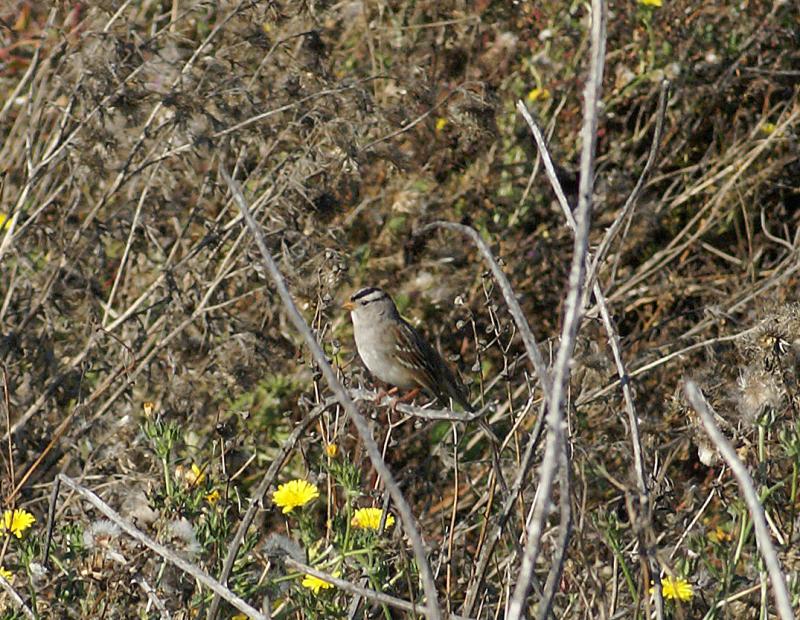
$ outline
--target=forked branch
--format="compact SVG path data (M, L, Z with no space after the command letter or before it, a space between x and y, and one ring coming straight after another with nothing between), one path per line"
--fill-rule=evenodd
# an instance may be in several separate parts
M278 267L267 248L263 233L253 217L238 184L221 168L221 173L229 187L251 233L254 237L266 269L272 279L291 322L303 338L330 388L352 420L362 441L374 468L383 481L396 506L406 532L412 544L414 554L427 600L425 610L426 616L434 620L441 620L442 616L438 601L437 590L422 538L416 525L415 518L394 477L384 461L366 420L358 411L352 399L337 377L324 352L295 304Z

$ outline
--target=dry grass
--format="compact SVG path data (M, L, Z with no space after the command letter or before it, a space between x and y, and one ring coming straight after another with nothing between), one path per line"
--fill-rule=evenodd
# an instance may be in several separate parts
M0 557L15 590L36 617L195 617L208 612L213 593L141 543L96 524L100 513L72 492L60 491L47 572L42 569L49 495L59 471L77 481L148 535L216 579L253 493L278 455L284 453L227 583L242 599L279 617L364 617L418 617L418 613L375 606L341 587L313 593L299 584L297 561L415 605L424 603L413 552L399 525L377 539L351 535L347 517L356 506L382 506L386 493L351 426L283 309L219 169L238 178L294 299L347 388L374 387L354 353L349 319L338 305L359 285L382 284L458 368L500 438L504 479L514 481L540 415L542 392L501 293L474 245L448 230L413 234L435 219L476 228L499 259L548 362L556 358L573 240L515 103L522 97L545 129L570 204L576 204L583 86L589 50L587 8L559 3L138 1L58 4L19 2L0 8L0 342L5 508L24 508L38 518L31 534L7 538ZM662 143L642 193L598 269L632 384L651 490L648 507L638 506L630 430L608 340L591 297L572 361L567 406L573 528L553 606L555 618L633 618L648 615L650 570L687 579L695 591L688 602L665 601L667 618L758 618L775 612L751 524L737 487L681 393L685 376L698 382L757 485L793 598L800 596L797 554L800 462L798 260L800 190L798 81L800 24L789 3L703 4L679 1L656 8L611 2L590 246L594 252L638 180L651 145L662 78L673 81ZM543 449L540 444L482 577L474 570L508 495L496 479L488 443L477 425L418 419L361 398L358 402L424 536L443 610L476 618L502 617L516 580ZM315 481L323 496L301 517L285 518L269 499L277 483L298 477ZM558 546L558 511L547 520L529 606L534 616Z

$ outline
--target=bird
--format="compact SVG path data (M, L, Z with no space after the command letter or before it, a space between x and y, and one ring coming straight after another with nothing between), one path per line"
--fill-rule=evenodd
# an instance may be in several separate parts
M394 403L409 400L422 390L448 406L452 400L469 413L475 412L469 401L467 389L438 353L415 328L402 318L390 296L380 288L372 286L360 289L342 306L350 311L358 353L368 370L381 381L393 385L399 389L411 389L408 394ZM509 490L502 471L500 453L501 442L486 420L478 416L477 423L490 440L493 467L504 494L508 495Z
M353 325L355 342L358 353L369 372L379 380L403 390L412 390L411 397L423 391L447 405L451 400L468 412L475 412L469 401L467 390L462 382L438 353L415 328L402 318L392 298L381 288L371 286L359 290L342 306L350 312Z

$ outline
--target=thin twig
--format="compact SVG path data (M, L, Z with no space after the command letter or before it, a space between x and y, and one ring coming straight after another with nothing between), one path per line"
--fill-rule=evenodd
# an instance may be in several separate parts
M42 563L45 568L49 568L49 557L55 523L55 518L57 503L57 499L60 492L61 481L57 476L53 483L49 502L48 515L46 530L45 546L44 546Z
M673 559L676 554L683 544L686 538L700 519L716 494L718 493L716 483L707 496L700 508L686 527L670 553L669 558Z
M171 616L164 603L159 597L157 591L140 575L133 577L133 581L138 584L147 596L150 602L158 609L161 620L170 620Z
M459 232L469 237L475 244L488 264L493 275L500 288L513 319L519 330L528 356L532 363L545 397L549 395L549 384L547 368L538 346L514 292L506 276L498 264L487 244L473 228L460 224L442 221L436 221L425 226L415 234L420 235L433 228L439 227Z
M429 420L442 420L469 423L480 420L487 416L490 412L488 406L473 412L458 412L448 409L425 408L404 403L395 403L390 396L384 396L381 401L376 403L378 405L391 406L399 412L417 418ZM354 401L369 401L374 402L379 393L365 389L351 388L349 394Z
M87 488L79 484L66 475L59 473L56 479L79 494L130 536L182 570L223 598L250 618L261 620L268 620L268 616L260 612L196 566L186 561L174 552L150 538L131 524L104 502L94 493ZM52 506L49 513L54 513Z
M7 432L6 437L8 454L7 452L9 481L13 488L16 484L16 476L12 437L9 431L11 427L10 416L10 401L8 385L8 376L5 364L2 364L3 394L3 400L5 412L5 420Z
M101 324L103 327L107 327L109 315L112 311L116 293L120 282L124 274L127 262L139 223L143 206L155 179L156 174L160 168L160 164L152 168L151 172L140 193L136 208L130 227L125 247L116 270L116 274L106 303Z
M622 225L630 216L646 179L656 159L660 143L668 98L669 82L665 79L662 84L656 116L656 126L647 162L634 188L625 203L620 213L606 233L594 260L590 260L587 252L587 284L581 306L586 307L590 288L595 297L614 357L624 396L630 429L639 494L638 508L644 511L639 520L642 524L650 522L647 480L645 474L645 464L636 411L630 384L630 377L627 372L622 357L619 336L610 314L605 296L596 278L598 266ZM552 162L548 149L541 131L522 101L518 101L517 107L529 126L534 137L545 165L546 171L570 227L575 230L576 224ZM546 589L540 609L549 609L551 601L547 599L548 594L553 594L553 589ZM656 596L657 610L661 608L660 597ZM561 537L562 543L568 543ZM660 610L657 617L662 617ZM563 556L563 549L559 554Z
M329 386L352 420L375 470L382 479L395 504L403 522L406 533L411 541L423 588L427 599L425 609L426 616L435 620L441 620L441 616L436 585L427 556L424 543L415 522L415 518L393 475L382 458L367 421L357 410L355 405L328 362L326 356L294 302L278 267L267 248L262 232L253 218L239 186L228 174L225 170L221 168L221 173L232 193L258 246L263 262L275 285L289 318L304 339Z
M631 215L645 182L649 176L658 154L663 133L664 120L669 99L670 81L662 80L656 117L655 127L649 153L644 167L634 187L622 208L612 224L607 230L596 252L587 276L588 282L594 282L599 265L603 261L610 246L623 224Z
M0 574L0 587L9 595L17 609L21 611L24 615L24 616L30 620L36 620L36 617L30 608L25 604L23 600L10 583Z
M537 612L537 620L545 620L550 616L555 595L561 585L561 578L569 544L572 532L572 516L571 475L569 461L568 446L566 440L562 444L562 450L560 455L559 476L559 503L560 521L558 529L558 538L552 563Z
M794 616L785 577L768 529L764 509L746 466L739 458L734 448L721 431L714 421L714 414L697 385L694 381L688 380L684 387L684 392L689 402L699 415L708 435L730 468L738 483L751 516L759 549L766 564L772 585L776 608L781 620L793 620Z
M412 602L397 598L377 591L362 587L300 562L288 556L283 559L287 566L302 573L307 574L327 582L346 593L372 600L378 603L413 613L420 613L420 608ZM467 620L464 616L449 614L450 620Z
M541 437L544 426L545 402L543 399L535 427L531 432L514 480L495 523L480 552L476 566L467 588L467 594L462 609L462 613L467 616L471 615L479 593L483 590L481 586L492 555L524 484L528 481L527 475L532 462L534 453Z
M508 279L500 267L487 244L473 228L460 224L442 221L436 221L425 226L415 234L420 235L435 227L443 228L462 233L470 238L482 254L499 286L522 339L528 356L537 375L546 403L550 392L550 384L546 365L531 329ZM480 589L479 585L482 581L490 559L516 500L521 490L537 444L539 440L543 421L543 412L541 412L535 428L528 441L523 459L512 487L505 492L506 496L501 515L481 550L475 570L471 578L462 612L467 615L471 614Z
M603 0L592 0L591 46L590 67L584 92L584 117L581 135L582 142L579 191L573 256L569 276L569 288L565 304L565 314L561 334L561 343L557 353L547 413L548 434L531 521L527 529L527 541L519 572L519 577L509 604L508 620L519 620L522 616L540 548L544 524L549 512L553 488L565 439L564 418L562 408L579 326L582 318L580 303L582 299L586 272L585 266L588 250L588 240L591 221L591 208L599 105L605 56L605 6Z
M633 451L641 504L646 504L647 488L644 459L638 428L638 421L630 385L630 378L623 361L618 333L614 324L602 289L596 279L592 283L592 292L597 300L605 330L608 336L620 380L615 385L622 384L629 424L631 428ZM566 218L568 224L575 232L576 223L558 178L541 131L521 100L517 105L518 110L526 121L535 139L547 173ZM662 85L662 95L658 115L657 130L648 162L655 159L657 151L656 145L660 142L660 132L658 126L663 125L663 117L666 107L666 85ZM635 197L639 194L635 187L622 210L631 210L635 204ZM591 263L587 252L586 270L588 283L590 279L589 275L596 269L596 261ZM647 164L637 184L637 188L641 186L649 169ZM610 229L605 237L610 241L616 232ZM585 307L585 301L581 307Z
M627 378L634 378L666 363L675 358L689 353L715 344L739 339L758 330L760 326L756 326L742 331L724 336L711 338L693 344L663 356L651 362L645 364L629 373ZM576 406L580 407L594 400L604 396L620 385L621 380L617 379L609 384L578 399Z
M597 256L592 262L587 250L586 262L587 280L596 299L614 358L624 397L631 435L639 495L638 508L644 512L639 515L639 523L650 523L648 490L643 451L636 410L630 383L630 377L623 362L618 332L613 322L604 293L597 279L592 280L592 274L596 274L597 264ZM616 218L614 225L608 230L600 250L604 253L627 215L632 211L641 188L657 155L667 102L668 82L665 81L662 85L656 124L656 129L647 163L634 189L628 198L622 210L622 214ZM568 225L576 233L577 225L556 172L542 133L523 102L519 100L517 107L530 128L545 166L546 172L565 215ZM545 597L539 609L550 609L551 602L547 597L554 594L554 589L545 589ZM663 618L661 598L656 594L657 618ZM588 287L586 285L580 307L585 307L588 301ZM569 541L561 536L559 542L565 546ZM563 557L565 549L560 548L556 555ZM649 555L643 544L644 556ZM558 569L560 563L556 562L553 567ZM549 579L548 583L555 581Z

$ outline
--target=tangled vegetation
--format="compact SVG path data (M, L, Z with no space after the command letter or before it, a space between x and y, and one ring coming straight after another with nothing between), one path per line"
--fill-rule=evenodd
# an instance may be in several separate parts
M583 92L590 63L590 4L495 2L109 0L50 3L21 0L0 7L0 416L4 431L0 573L2 618L419 618L430 601L412 530L419 531L443 618L505 618L521 573L548 437L544 390L497 279L471 238L429 223L446 221L474 228L499 263L551 370L557 365L575 239L517 101L522 101L544 132L569 206L579 203ZM610 1L597 135L589 245L624 369L625 398L600 297L587 288L563 406L567 453L545 518L524 611L531 618L766 618L777 614L767 571L740 488L683 390L687 378L697 383L755 484L795 610L800 610L800 416L800 282L800 103L800 17L791 2ZM386 400L357 357L343 300L367 285L380 285L458 371L500 443L495 449L477 422L436 418L424 397L409 406ZM357 429L295 325L241 212L226 175L237 181L295 304L363 417L415 519L404 519L371 458L369 441Z

